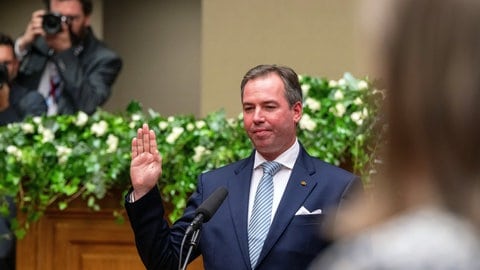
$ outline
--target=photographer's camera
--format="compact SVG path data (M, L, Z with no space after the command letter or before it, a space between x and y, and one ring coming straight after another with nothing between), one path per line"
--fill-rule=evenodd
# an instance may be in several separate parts
M62 31L62 22L69 23L70 23L70 21L69 17L58 13L48 13L44 15L43 16L42 26L46 33L49 34L56 34Z

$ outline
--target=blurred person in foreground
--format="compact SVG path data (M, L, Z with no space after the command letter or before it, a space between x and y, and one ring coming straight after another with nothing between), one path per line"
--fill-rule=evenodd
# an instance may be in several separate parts
M132 158L130 170L133 189L128 195L125 205L135 236L138 252L147 269L178 269L180 257L185 259L189 244L180 254L181 242L200 205L219 187L225 187L229 194L214 216L203 226L198 245L190 260L202 254L205 269L269 269L276 270L305 269L318 253L330 244L317 230L327 217L334 216L341 205L352 193L362 189L362 184L358 177L344 170L310 156L298 140L296 134L297 126L302 116L302 93L297 74L291 68L273 65L260 65L248 71L241 82L241 95L244 128L255 148L248 158L202 174L198 178L197 189L189 199L183 216L170 227L164 217L165 213L156 183L162 172L162 160L157 148L155 133L144 124L132 142ZM277 173L267 171L275 167Z
M44 0L47 10L40 10L34 11L24 33L15 42L15 52L21 62L17 82L28 89L38 90L44 97L48 106L48 115L65 114L71 114L81 111L91 115L99 106L104 104L111 95L111 88L122 67L122 62L119 56L96 38L90 26L91 14L93 10L93 4L91 0Z
M12 39L6 34L0 33L0 127L10 123L22 121L27 116L40 115L45 114L47 108L44 100L38 92L30 92L16 84L15 80L18 69L18 62L14 53L14 44ZM11 229L11 220L16 216L16 208L12 197L3 195L0 189L0 204L5 205L8 210L8 216L0 215L0 269L5 270L11 270L15 269L15 237Z
M479 209L480 199L480 84L480 0L403 0L389 3L379 19L390 19L367 28L375 35L376 51L382 61L375 64L385 82L387 100L386 109L388 132L384 153L386 163L380 176L375 180L371 198L358 198L362 201L340 216L334 234L340 241L325 253L312 265L311 269L333 270L418 269L458 269L467 270L480 269ZM380 25L386 29L374 29Z

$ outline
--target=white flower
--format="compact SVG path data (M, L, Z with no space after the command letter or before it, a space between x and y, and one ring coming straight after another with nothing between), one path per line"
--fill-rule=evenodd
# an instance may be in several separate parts
M158 125L160 130L164 130L167 129L169 124L167 122L163 121L160 121Z
M9 145L6 150L8 154L12 155L18 160L20 160L22 157L22 153L20 149L15 146L11 145Z
M118 137L114 135L110 134L109 134L106 142L108 146L108 149L105 151L108 153L113 153L117 150L119 141Z
M357 85L357 86L359 90L364 90L368 88L368 83L366 81L362 80L358 82Z
M329 82L329 86L330 88L334 88L337 87L338 84L337 83L335 80L330 80Z
M194 130L195 126L191 123L188 123L186 127L187 131L191 131Z
M139 114L134 114L131 116L132 120L133 121L137 121L141 120L141 115Z
M367 108L365 108L361 111L357 111L351 114L351 119L359 126L363 124L363 121L367 118L369 114Z
M88 115L85 113L81 111L79 111L77 115L77 119L76 120L75 125L79 127L82 127L87 123L88 119Z
M68 158L70 155L72 151L72 149L64 146L59 145L55 147L57 151L56 154L58 158L58 163L60 164L64 164L67 162Z
M44 128L42 126L41 130L39 127L39 132L41 133L42 137L42 142L44 143L48 142L52 142L55 138L54 134L50 129Z
M345 114L346 110L345 106L341 103L337 103L334 108L330 108L330 110L334 115L338 117L342 117Z
M42 120L42 118L38 116L34 116L36 117L32 117L34 118L32 119L34 123L38 125L41 124Z
M232 118L228 118L227 121L228 125L232 127L235 127L237 124L237 119Z
M195 125L197 129L200 129L206 126L206 125L205 121L201 120L197 121L196 121Z
M303 115L299 123L300 128L303 129L310 131L311 131L315 130L316 126L316 122L314 122L308 114L303 114Z
M92 124L91 129L92 133L99 137L103 136L106 132L108 128L108 124L106 121L102 120L100 122Z
M354 101L353 103L356 105L360 105L364 103L363 102L358 96Z
M346 82L344 78L340 78L342 79L338 80L338 85L341 86L345 86L346 84Z
M341 90L337 90L334 94L334 100L340 100L344 98L343 92Z
M353 113L352 113L350 117L352 120L353 121L359 126L361 126L363 123L363 119L364 121L362 113L363 112L357 111Z
M184 128L182 127L173 127L172 132L168 135L166 139L167 143L171 144L175 144L174 143L178 138L184 131Z
M136 122L133 122L133 121L129 123L129 127L130 129L134 129L137 125L136 126Z
M33 125L30 123L24 123L21 125L22 131L26 134L33 134L34 132L34 125Z
M11 145L9 145L6 149L6 150L8 154L12 154L19 149L15 146Z
M176 119L172 116L169 116L167 119L168 122L172 122Z
M364 118L367 118L369 115L367 108L365 107L362 112Z
M195 161L193 162L200 162L202 157L206 154L208 154L211 152L204 147L205 146L199 145L194 148L195 153L192 159Z
M311 87L311 85L309 84L302 84L301 86L302 94L305 96L307 96L309 91Z
M306 106L311 110L314 112L320 110L321 106L320 102L312 98L308 97L305 101Z

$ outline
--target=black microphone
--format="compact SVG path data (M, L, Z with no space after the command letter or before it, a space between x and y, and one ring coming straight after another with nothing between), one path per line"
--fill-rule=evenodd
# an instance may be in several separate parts
M228 191L223 187L219 187L197 208L195 212L196 216L191 223L187 228L185 234L187 235L198 229L202 224L209 221L211 217L212 217L223 202L228 194Z

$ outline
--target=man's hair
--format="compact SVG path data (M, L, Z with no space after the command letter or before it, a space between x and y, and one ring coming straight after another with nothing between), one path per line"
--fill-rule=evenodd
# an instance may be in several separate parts
M93 4L91 0L75 0L81 3L83 12L87 16L91 14L93 10ZM43 1L46 6L47 10L50 10L51 2L53 0L43 0ZM60 1L73 1L71 0L57 0Z
M278 75L284 83L285 93L286 98L290 106L291 107L298 102L303 102L302 90L298 78L298 76L293 69L285 66L269 65L258 65L247 72L244 76L241 83L241 97L243 101L244 88L248 81L274 73Z
M0 32L0 45L10 46L13 50L14 47L14 44L13 39L9 36L5 34Z

